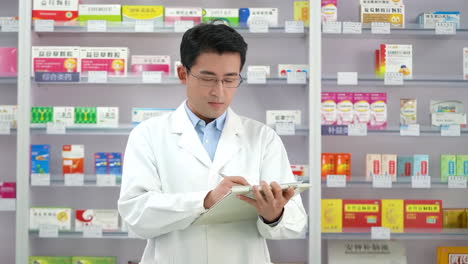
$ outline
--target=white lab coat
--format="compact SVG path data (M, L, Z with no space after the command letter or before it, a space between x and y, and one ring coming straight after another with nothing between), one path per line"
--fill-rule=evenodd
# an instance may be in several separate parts
M147 244L142 259L141 264L206 264L262 264L271 262L265 239L283 239L304 237L307 226L307 217L300 197L296 196L286 204L281 221L278 225L271 227L260 220L217 225L189 226L205 210L203 204L205 196L222 180L220 173L230 176L243 176L251 184L257 185L261 179L266 181L293 182L294 178L283 144L277 134L270 128L256 121L239 116L229 109L223 131L219 141L213 163L204 148L182 104L174 113L150 119L140 124L131 132L126 149L123 172L123 179L118 206L119 211L129 229L139 236L147 239Z

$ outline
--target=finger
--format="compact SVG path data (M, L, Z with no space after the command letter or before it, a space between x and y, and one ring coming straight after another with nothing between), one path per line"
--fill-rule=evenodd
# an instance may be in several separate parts
M290 187L289 187L286 192L285 191L284 197L286 200L287 201L288 201L294 196L295 192L294 188Z
M224 179L234 184L236 184L246 186L250 185L244 177L238 176L225 176Z
M275 198L272 192L270 187L265 181L261 181L262 192L266 201L267 202L271 202L275 200Z
M258 209L257 202L256 200L243 195L237 195L237 198L249 204L255 208Z
M258 205L261 206L265 205L266 202L263 196L260 191L258 186L254 185L256 186L253 186L253 193Z
M272 182L271 185L272 190L275 198L278 199L283 198L283 191L280 185L276 182Z

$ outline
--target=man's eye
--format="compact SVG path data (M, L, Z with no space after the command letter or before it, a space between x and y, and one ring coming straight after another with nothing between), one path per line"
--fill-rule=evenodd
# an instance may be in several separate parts
M227 79L223 80L225 83L232 83L236 82L236 79Z
M208 82L215 82L218 80L214 78L199 78L202 80Z

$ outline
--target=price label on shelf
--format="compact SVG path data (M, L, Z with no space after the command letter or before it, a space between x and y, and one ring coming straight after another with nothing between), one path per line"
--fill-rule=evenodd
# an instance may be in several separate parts
M383 227L371 227L371 239L374 240L390 240L391 236L391 233L389 228Z
M97 177L97 182L96 182L98 186L116 186L116 175L112 174L98 174Z
M437 22L435 26L435 34L438 35L455 35L456 33L456 27L455 23L449 22Z
M162 81L162 72L158 71L146 71L142 72L142 82L145 83L161 83Z
M257 18L259 19L251 19L249 23L249 31L252 33L268 33L269 31L269 21L261 18Z
M7 20L9 21L5 21L1 26L2 32L17 32L19 31L19 27L18 20Z
M182 33L186 32L186 31L194 26L194 21L175 21L174 24L174 31L177 32Z
M138 20L136 21L135 22L135 32L153 32L154 30L154 21L150 20Z
M412 188L425 188L430 189L431 187L431 177L429 176L412 176L411 179Z
M345 188L346 186L346 175L327 175L327 187L332 188Z
M380 175L374 175L373 178L372 184L373 188L392 188L392 180L390 176Z
M402 73L392 72L389 72L385 73L384 81L384 85L395 86L400 86L404 84L403 75Z
M88 21L87 22L87 31L90 32L107 32L107 21L105 20L90 20Z
M400 128L400 135L403 136L420 136L420 125L418 124L411 124L407 125L401 125Z
M103 236L103 231L101 226L84 226L83 229L83 237L88 238L102 238Z
M266 72L264 71L248 71L247 76L247 82L250 84L265 84L266 82Z
M371 25L371 30L372 34L389 34L391 33L390 24L391 23L383 22L372 22Z
M68 186L83 186L84 184L84 175L82 174L66 174L64 175L65 181L65 185Z
M277 121L275 124L275 129L278 135L295 135L295 126L294 121Z
M35 27L34 27L36 32L53 32L54 30L54 20L35 20Z
M348 136L367 136L367 124L351 124L349 125L348 126Z
M449 176L448 179L448 188L459 189L466 189L467 187L467 177L465 176Z
M11 133L11 126L10 122L0 122L0 135L10 135Z
M44 238L57 238L59 233L58 230L58 226L56 225L44 224L39 226L39 237Z
M66 127L65 123L59 122L48 122L46 126L46 133L49 134L66 134Z
M360 22L343 22L343 34L362 34L362 23Z
M36 186L50 186L50 174L42 173L38 173L36 174L31 174L31 185Z
M107 71L89 71L88 74L88 83L107 83L108 81L108 75Z
M356 72L338 72L337 75L337 79L338 85L358 85L358 73Z
M461 129L460 125L445 125L441 126L441 136L444 136L457 137L461 136Z
M285 32L288 33L304 33L304 22L302 21L286 21L285 24Z
M307 82L307 74L304 72L288 72L287 75L287 83L290 84L306 84Z
M323 30L322 28L323 33L332 34L341 34L342 30L342 22L338 21L327 21L329 22L324 22L322 25Z

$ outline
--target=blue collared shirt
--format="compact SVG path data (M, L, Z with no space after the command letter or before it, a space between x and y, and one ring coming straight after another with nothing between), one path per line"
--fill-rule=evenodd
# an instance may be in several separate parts
M203 120L196 116L188 107L186 102L184 106L188 116L194 127L198 135L201 142L213 162L219 140L225 123L226 117L226 112L219 117L208 124Z

